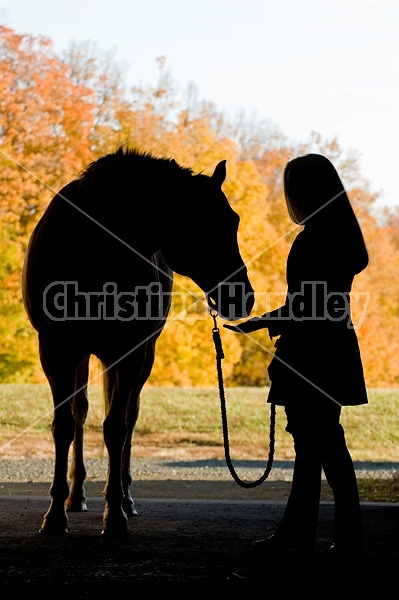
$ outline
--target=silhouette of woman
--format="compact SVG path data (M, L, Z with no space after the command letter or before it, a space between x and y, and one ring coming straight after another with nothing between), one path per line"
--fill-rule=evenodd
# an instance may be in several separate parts
M261 553L272 551L314 551L320 499L322 468L333 493L335 510L331 551L337 554L360 554L363 550L363 530L356 475L340 420L342 406L366 404L368 400L358 342L351 318L350 293L354 277L368 266L368 255L360 227L336 169L326 157L318 154L308 154L289 161L284 169L284 190L288 211L293 222L304 226L295 239L288 255L286 273L288 287L285 306L235 326L223 325L234 332L249 333L267 327L271 337L279 336L275 344L276 351L268 370L271 383L268 402L284 406L287 419L286 430L293 436L295 459L292 486L282 519L273 536L253 542L254 551Z

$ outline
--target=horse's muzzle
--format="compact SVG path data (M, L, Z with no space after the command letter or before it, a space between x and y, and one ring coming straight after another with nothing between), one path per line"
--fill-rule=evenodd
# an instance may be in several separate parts
M226 320L238 320L249 316L254 304L254 291L248 280L244 281L224 281L217 286L213 292L206 294L209 307L217 311L220 317Z

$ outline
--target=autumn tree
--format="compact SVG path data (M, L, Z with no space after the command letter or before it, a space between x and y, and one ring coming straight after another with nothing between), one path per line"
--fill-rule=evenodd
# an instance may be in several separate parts
M0 224L2 228L2 252L0 269L3 299L0 325L3 335L3 353L0 358L0 380L43 379L35 349L36 337L26 318L22 305L21 288L21 268L24 254L29 235L54 193L70 180L93 158L90 140L90 134L95 124L95 93L83 82L70 79L68 65L55 54L51 41L47 38L28 35L20 35L5 27L0 27L0 67L2 75L0 79Z
M36 336L26 317L22 304L20 279L23 259L30 233L56 191L79 174L82 168L102 154L115 151L119 145L125 144L161 156L172 156L179 164L210 175L219 161L227 159L227 178L222 189L240 218L239 245L256 293L254 314L260 314L283 303L286 290L285 267L289 249L300 228L288 218L281 179L288 159L310 151L323 153L332 160L342 177L363 230L370 255L370 266L354 280L353 309L368 386L393 386L399 384L399 354L396 347L399 313L396 279L398 270L399 218L394 212L380 219L375 216L374 205L376 198L361 173L356 155L342 150L337 140L325 140L316 132L300 144L291 142L269 122L247 117L243 111L230 119L211 102L199 99L196 87L191 84L183 94L178 93L164 57L158 57L159 76L155 85L138 82L129 89L125 83L124 67L116 63L112 53L102 53L94 43L72 44L62 55L57 55L49 39L21 34L0 26L0 216L1 234L0 281L0 334L2 341L0 356L0 381L44 381L37 354ZM216 386L215 356L211 334L212 324L203 293L190 279L176 275L174 282L174 305L165 328L157 343L158 350L149 383L155 385ZM267 367L275 349L265 330L250 336L239 336L220 328L226 356L223 365L226 385L268 385ZM203 207L189 205L193 220Z

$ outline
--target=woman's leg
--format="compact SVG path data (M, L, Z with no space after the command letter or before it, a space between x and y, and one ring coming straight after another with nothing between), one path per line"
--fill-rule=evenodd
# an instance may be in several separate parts
M317 424L312 413L309 413L305 406L295 406L294 407L286 406L287 422L286 430L293 436L295 452L295 459L292 486L283 517L278 529L278 533L290 539L295 543L309 547L314 547L317 531L321 484L322 463L318 439Z
M286 430L293 436L295 452L295 459L293 477L290 493L281 522L280 522L274 535L254 543L254 551L261 553L266 553L272 551L285 551L290 550L302 552L310 552L314 550L318 520L322 470L321 457L314 431L314 419L310 415L307 405L298 400L293 406L285 407L287 422Z
M349 550L361 550L363 546L363 530L358 490L357 481L352 459L346 444L344 431L340 423L336 423L326 434L323 439L322 458L322 463L326 478L333 492L335 505L335 512L333 536L333 540L337 547L345 548Z

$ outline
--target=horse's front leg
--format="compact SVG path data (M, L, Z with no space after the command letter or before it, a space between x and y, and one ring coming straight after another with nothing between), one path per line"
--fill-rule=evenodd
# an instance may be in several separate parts
M138 515L130 489L132 483L131 468L131 453L132 441L135 425L139 416L140 400L140 393L144 385L150 376L154 362L155 354L155 346L156 340L153 338L147 342L145 356L144 365L137 382L129 398L126 416L127 430L127 434L122 456L122 470L121 474L123 491L124 495L122 506L128 517L132 517Z
M87 510L87 503L84 482L86 478L86 470L84 462L83 441L84 443L84 425L86 420L88 409L87 386L89 370L89 356L78 366L75 389L75 395L73 401L72 410L75 421L75 430L73 442L72 457L69 475L71 485L69 495L66 501L66 509L71 512L75 511L79 512Z
M131 453L132 439L135 425L138 417L140 396L134 393L129 399L126 417L127 433L122 455L122 468L121 472L123 495L122 507L128 517L132 517L138 515L135 503L130 491L130 487L132 483L131 468Z

